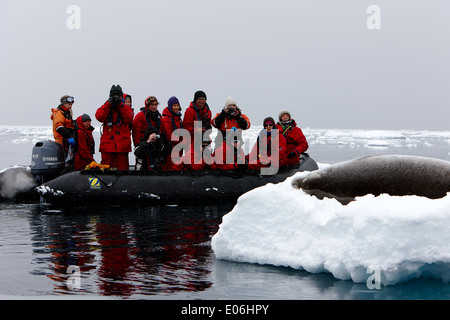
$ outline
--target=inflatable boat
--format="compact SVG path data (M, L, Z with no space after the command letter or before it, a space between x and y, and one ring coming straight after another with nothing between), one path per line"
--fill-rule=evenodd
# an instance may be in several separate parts
M200 171L135 171L132 167L127 171L93 169L63 173L64 160L60 146L52 141L37 142L33 149L32 162L29 169L15 170L26 176L33 177L36 182L31 191L32 196L38 196L41 203L76 204L136 204L141 202L158 204L206 201L235 200L245 192L269 183L278 183L300 171L312 171L318 169L317 163L306 153L302 154L299 164L294 166L280 167L276 174L262 176L259 170L231 171L210 170ZM31 192L26 192L29 196Z

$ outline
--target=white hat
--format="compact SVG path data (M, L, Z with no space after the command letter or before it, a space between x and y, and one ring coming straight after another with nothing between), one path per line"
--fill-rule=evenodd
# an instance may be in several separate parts
M285 110L281 110L281 112L279 114L278 118L281 123L281 116L284 114L288 114L290 119L292 118L291 115L291 114L288 110L284 109Z
M225 110L229 105L233 105L237 106L237 103L235 99L234 99L230 96L229 96L226 101L224 107Z

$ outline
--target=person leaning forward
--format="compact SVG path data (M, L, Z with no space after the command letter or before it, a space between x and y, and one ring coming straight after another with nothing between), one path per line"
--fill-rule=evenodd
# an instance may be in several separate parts
M164 165L165 159L171 154L172 146L171 142L166 138L166 134L163 132L159 133L155 127L150 126L146 130L143 138L134 151L135 156L139 159L141 159L140 163L139 170L150 170L148 171L162 170Z
M134 114L130 106L124 103L122 88L118 85L113 85L111 89L109 98L101 107L97 109L95 116L98 121L102 123L102 132L100 140L101 164L110 165L111 168L116 168L119 170L129 170L129 163L128 154L131 150L131 138L130 125L134 119Z

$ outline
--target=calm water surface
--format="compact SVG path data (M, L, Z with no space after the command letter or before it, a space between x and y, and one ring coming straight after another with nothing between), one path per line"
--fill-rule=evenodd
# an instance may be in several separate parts
M293 269L216 260L210 246L211 237L216 233L222 217L232 208L232 204L217 206L171 206L142 208L126 207L91 208L87 207L67 208L42 207L37 204L0 204L0 273L0 297L38 297L71 298L114 297L137 299L387 299L448 299L450 295L450 286L434 279L420 279L393 286L383 287L379 290L369 290L365 284L356 284L350 281L337 280L329 274L313 274ZM69 266L78 266L80 272L79 287L70 287L68 270Z

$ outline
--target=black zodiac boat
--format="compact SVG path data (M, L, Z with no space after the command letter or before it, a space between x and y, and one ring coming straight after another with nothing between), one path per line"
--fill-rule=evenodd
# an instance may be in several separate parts
M41 202L62 204L77 203L111 204L109 203L134 204L142 202L149 203L176 203L198 201L236 200L240 196L246 192L269 183L278 183L300 171L312 171L318 169L317 163L305 153L301 156L300 162L297 166L281 167L275 175L261 175L259 171L248 171L241 172L212 170L208 171L139 171L133 170L125 171L93 169L80 171L76 171L63 174L64 162L60 145L52 141L37 142L33 149L32 162L29 172L34 176L38 186L33 189L34 195L39 195Z

